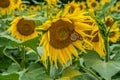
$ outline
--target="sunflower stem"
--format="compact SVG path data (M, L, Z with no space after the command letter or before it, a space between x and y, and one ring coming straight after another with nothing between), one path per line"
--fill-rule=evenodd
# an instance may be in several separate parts
M49 57L47 61L46 71L49 76L50 76L50 66Z
M105 38L104 39L105 43L103 44L105 44L106 56L106 62L108 62L110 58L110 53L109 40L109 34L112 27L115 22L114 20L112 23L113 24L111 24L109 29L107 29L109 30L105 32L107 32Z
M25 49L23 45L22 48L22 60L21 64L23 69L25 68Z
M109 43L108 36L107 36L104 38L105 44L106 55L106 59L105 59L107 63L109 61L110 57L110 52Z

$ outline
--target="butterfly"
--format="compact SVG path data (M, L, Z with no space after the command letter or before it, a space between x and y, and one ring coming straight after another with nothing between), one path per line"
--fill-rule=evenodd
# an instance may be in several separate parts
M74 42L78 40L83 40L82 36L78 33L74 31L73 31L71 35L70 36L70 40Z

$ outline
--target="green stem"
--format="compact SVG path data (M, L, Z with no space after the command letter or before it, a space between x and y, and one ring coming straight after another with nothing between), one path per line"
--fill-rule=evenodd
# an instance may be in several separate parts
M23 45L22 48L22 60L21 64L23 69L25 68L25 50Z
M106 60L104 61L108 62L110 58L110 50L109 45L109 41L108 37L109 39L109 34L112 27L115 22L116 21L113 21L110 26L110 27L107 32L105 37L104 38L104 42L105 40L104 45L105 43L106 56Z
M104 38L105 44L106 55L106 59L105 59L107 63L109 61L110 57L110 52L109 43L108 36L107 36Z
M50 64L49 59L48 57L47 64L47 72L50 77Z
M102 80L98 75L91 70L83 66L81 66L83 70L84 70L91 74L98 80Z

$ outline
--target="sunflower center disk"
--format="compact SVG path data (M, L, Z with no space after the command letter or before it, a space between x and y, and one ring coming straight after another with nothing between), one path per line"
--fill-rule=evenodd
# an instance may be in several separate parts
M115 32L110 32L109 36L110 38L115 36Z
M99 38L98 34L96 35L95 36L92 40L92 42L99 42Z
M74 6L71 6L69 10L70 13L73 13L75 10Z
M83 5L81 5L79 6L80 10L83 10Z
M6 8L10 5L10 1L8 0L0 0L0 7L5 8Z
M71 23L67 21L59 20L57 21L51 25L50 29L49 27L50 35L50 42L49 42L52 47L59 49L65 48L66 47L71 43L70 36L72 33L74 29L74 27L72 23Z
M120 10L120 6L118 6L118 10Z
M58 40L66 40L69 36L69 32L66 28L66 31L65 29L61 29L60 31L59 29L57 36L58 36Z
M27 20L21 19L17 24L17 31L22 35L26 36L31 35L34 31L35 26L35 22L31 20Z
M112 20L110 20L109 17L105 23L107 27L111 26Z
M94 1L91 5L92 7L96 7L97 5Z

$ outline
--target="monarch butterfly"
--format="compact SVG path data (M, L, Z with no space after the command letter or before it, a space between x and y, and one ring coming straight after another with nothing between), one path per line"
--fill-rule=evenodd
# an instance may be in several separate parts
M77 40L83 40L82 36L78 33L74 31L70 36L70 40L74 42Z

